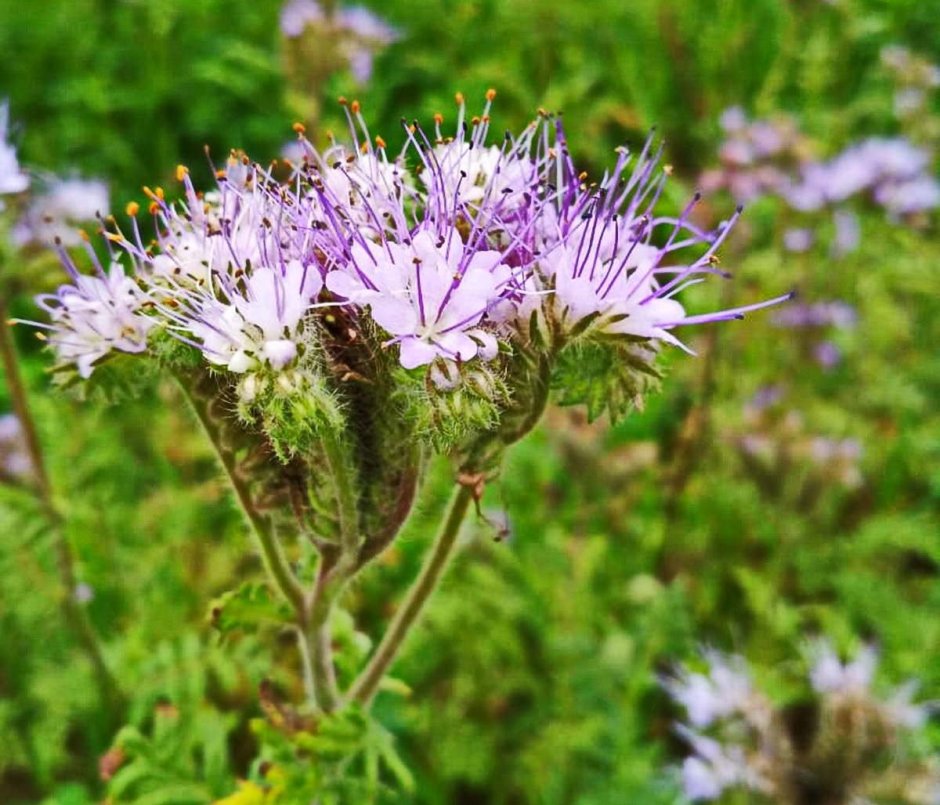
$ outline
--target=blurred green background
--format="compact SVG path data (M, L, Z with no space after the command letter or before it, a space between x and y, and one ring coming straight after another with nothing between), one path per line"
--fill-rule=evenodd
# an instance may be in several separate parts
M498 543L484 524L468 527L464 550L394 673L412 688L409 696L380 696L377 709L418 780L410 801L425 803L680 803L671 767L683 754L669 726L677 714L655 676L706 644L743 653L774 694L785 699L806 637L826 634L843 650L870 639L881 647L884 680L921 679L923 699L940 699L940 355L940 250L935 213L913 222L890 220L882 209L860 200L861 245L837 260L826 246L827 214L816 216L820 244L798 255L782 249L783 231L797 219L778 197L752 204L722 258L736 280L696 290L688 297L694 309L797 289L806 303L840 300L858 311L855 327L784 330L767 314L689 335L698 357L667 355L668 378L643 411L612 427L563 409L513 452L501 482L488 491L486 508L509 515L511 537ZM119 715L100 708L90 670L61 617L53 546L36 506L23 490L0 485L0 802L81 805L106 796L98 765L120 722L139 726L180 797L159 799L112 791L113 802L212 802L246 775L256 748L246 722L260 713L257 686L271 670L271 646L285 665L294 662L288 637L262 633L220 639L206 618L211 599L261 571L209 450L176 392L158 378L143 378L136 398L116 406L77 401L49 388L46 356L26 328L15 328L47 456L89 601L85 605L130 701ZM473 108L489 85L499 89L493 126L519 131L539 107L563 111L574 155L592 172L603 170L622 141L637 145L656 124L675 170L669 198L681 205L705 169L719 165L720 113L737 104L755 118L791 114L820 159L866 136L916 135L895 112L896 81L880 59L884 46L899 45L935 64L940 62L940 3L934 0L594 0L587 2L388 0L373 6L402 36L377 56L371 83L359 87L348 70L336 71L321 88L324 103L315 140L344 127L335 96L359 97L373 133L399 143L399 118L453 117L453 92L462 90ZM170 183L177 162L191 165L198 184L209 181L204 145L220 160L235 146L263 162L276 156L310 106L297 82L288 81L278 2L203 0L0 0L0 97L8 96L21 160L35 170L104 178L117 211L146 185ZM421 515L347 601L362 627L375 636L417 568L448 478L443 467L422 500ZM38 268L9 303L15 313L31 317L29 295L51 282ZM730 214L735 200L719 192L705 202L713 223ZM820 339L835 344L842 358L826 367L812 358ZM935 96L923 116L940 115Z

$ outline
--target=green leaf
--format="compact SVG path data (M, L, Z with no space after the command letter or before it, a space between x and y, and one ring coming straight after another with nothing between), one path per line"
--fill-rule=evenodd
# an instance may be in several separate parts
M274 597L268 585L262 582L246 582L212 601L209 610L209 618L213 626L225 636L235 631L253 632L264 626L281 625L291 620L291 613L287 604Z

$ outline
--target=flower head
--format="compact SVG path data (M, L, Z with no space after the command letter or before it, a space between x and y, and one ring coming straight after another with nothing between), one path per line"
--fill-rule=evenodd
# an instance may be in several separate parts
M86 378L92 374L95 363L113 350L128 353L142 353L147 347L147 335L155 322L143 313L145 296L133 278L125 274L123 267L114 262L107 271L94 276L75 274L73 284L61 286L57 293L39 297L38 301L52 319L48 340L63 363L74 363L81 377Z
M98 217L107 215L109 211L109 196L107 187L102 181L75 179L54 180L41 194L34 197L25 212L12 231L12 239L15 245L22 246L31 243L51 246L58 242L66 246L77 246L81 239L76 227L80 224L94 220Z

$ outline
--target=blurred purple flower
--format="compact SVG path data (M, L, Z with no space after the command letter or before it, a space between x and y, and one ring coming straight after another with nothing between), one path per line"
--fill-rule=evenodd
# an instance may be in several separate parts
M14 414L0 414L0 478L7 477L14 480L23 480L29 477L33 472L32 462L28 453L25 437L19 420Z
M98 180L72 179L55 179L43 193L34 197L23 215L13 228L10 236L15 246L21 247L30 244L53 246L57 241L66 246L76 246L82 241L77 229L80 224L93 221L99 216L106 216L109 212L110 202L107 184Z
M832 248L833 257L841 257L857 249L860 243L861 237L860 223L856 214L847 210L836 210L833 217L835 232Z
M0 195L20 193L29 187L29 177L21 168L18 161L15 147L8 142L9 130L9 109L7 100L0 103Z
M840 328L848 328L855 325L857 318L857 314L854 307L844 302L838 301L830 302L804 303L791 304L776 311L771 318L772 323L779 327L795 328L822 327L832 326Z
M802 253L807 251L813 246L814 236L812 230L805 228L793 228L787 230L784 234L783 239L784 247L789 251L795 253Z
M842 352L838 346L830 341L822 341L815 345L813 349L813 357L820 366L825 369L831 369L838 365L842 359Z
M308 25L321 23L325 18L324 12L317 0L290 0L281 8L280 19L280 27L282 32L286 37L293 38L299 37Z
M784 387L774 384L760 387L748 402L745 407L746 413L759 413L775 405L781 401L785 394Z
M893 215L909 215L937 208L940 204L940 183L930 175L922 175L900 183L886 184L878 188L875 193L875 200Z
M370 42L376 45L390 45L400 38L400 33L383 19L364 7L354 6L341 9L337 15L338 26L359 38Z

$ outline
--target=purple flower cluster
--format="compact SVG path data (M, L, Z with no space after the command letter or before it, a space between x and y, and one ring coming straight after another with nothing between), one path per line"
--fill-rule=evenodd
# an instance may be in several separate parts
M347 60L351 71L358 83L367 83L372 76L374 55L376 51L397 41L400 37L399 32L367 8L356 6L325 9L317 0L288 0L282 8L280 16L280 27L283 35L289 39L297 39L308 33L318 37L324 37L337 44Z
M772 318L774 324L781 327L796 328L820 328L824 327L849 328L853 327L857 320L857 312L853 306L841 301L802 303L795 303L775 312Z
M685 288L719 272L715 254L735 220L704 233L689 220L696 198L676 217L656 210L669 171L660 166L661 149L648 142L636 157L621 148L614 168L594 182L577 169L570 156L562 122L543 113L519 135L488 144L492 90L481 114L469 120L460 95L454 136L443 134L439 115L431 132L415 124L404 125L405 143L399 154L390 153L382 137L371 138L357 103L346 104L352 141L319 151L300 133L300 154L286 183L237 152L217 172L218 186L205 194L197 193L185 168L178 169L184 198L171 204L162 189L146 190L157 231L156 243L144 243L132 203L130 233L117 228L107 234L111 265L97 264L97 276L82 276L66 254L61 253L74 281L40 301L52 320L48 336L62 361L86 377L109 351L143 352L152 334L162 331L201 351L210 364L240 375L268 377L294 369L319 352L323 329L318 321L334 307L373 323L385 348L394 348L404 369L434 365L437 377L454 377L468 361L488 361L533 338L533 325L551 334L547 348L556 350L577 339L594 338L676 344L675 327L732 319L787 297L702 315L688 315L675 297ZM122 259L132 265L129 274L119 267Z
M931 117L931 103L935 92L940 86L940 67L923 57L916 55L903 46L891 45L881 49L881 61L893 78L896 86L894 105L895 116L912 127L919 128ZM935 125L933 130L925 133L936 134Z
M828 161L812 159L808 142L791 119L749 120L740 107L732 107L721 116L720 124L727 137L719 149L720 167L704 172L699 182L705 191L725 189L739 202L747 202L763 196L774 196L782 199L794 210L801 213L817 213L824 209L832 211L833 233L830 249L835 258L856 250L862 238L858 216L846 206L853 198L867 197L886 210L890 218L917 221L917 217L940 206L940 184L931 171L932 155L905 138L871 138L852 145ZM789 252L800 253L809 251L817 240L814 228L802 225L785 230L782 243Z
M795 210L812 212L827 206L841 203L853 196L868 193L892 215L902 216L933 209L940 205L940 185L930 172L930 155L903 138L871 138L846 149L830 161L807 163L802 167L797 181L783 189L783 195Z
M739 203L747 203L766 195L778 195L788 183L793 167L804 160L807 152L807 142L792 119L783 117L767 120L749 120L741 107L731 107L724 112L719 121L726 138L719 149L720 167L705 172L699 181L705 193L726 188Z
M41 193L32 198L11 232L11 238L15 246L22 247L29 245L53 246L57 240L65 246L76 246L81 242L77 227L81 224L109 214L109 195L107 186L102 181L71 178L52 180Z
M743 657L706 652L707 671L701 674L682 669L677 675L663 680L664 688L687 715L688 724L679 724L676 729L692 751L682 765L681 776L685 795L692 800L717 800L728 790L756 792L769 801L785 803L803 801L792 785L797 776L811 785L817 777L832 788L843 787L849 796L844 801L862 801L869 784L878 782L883 766L872 776L873 752L888 755L887 762L900 764L898 734L923 729L931 707L913 702L916 683L901 685L884 699L872 690L878 655L871 647L863 647L852 661L842 662L828 643L823 641L810 646L808 681L820 718L819 734L809 747L798 747L783 711L776 708L768 696L755 686ZM916 790L940 784L934 769L910 763L907 782L917 780ZM847 768L834 773L830 754L832 746L842 746ZM924 801L906 791L891 801L918 803ZM853 751L858 752L862 765L856 769ZM845 774L844 781L833 774Z

